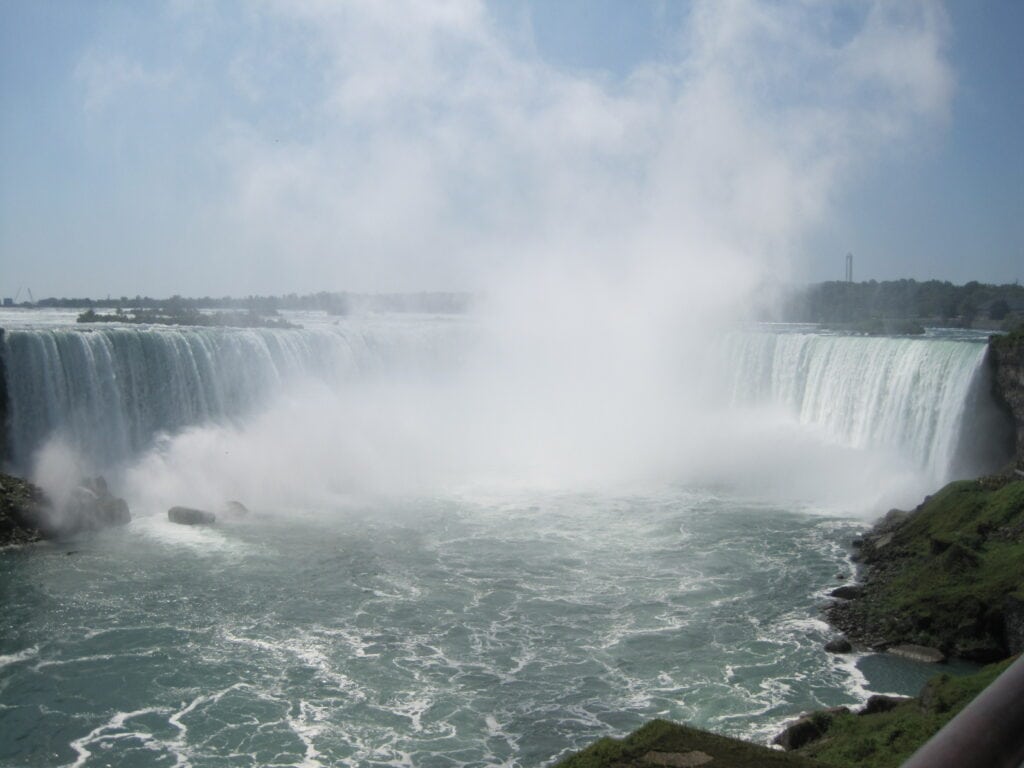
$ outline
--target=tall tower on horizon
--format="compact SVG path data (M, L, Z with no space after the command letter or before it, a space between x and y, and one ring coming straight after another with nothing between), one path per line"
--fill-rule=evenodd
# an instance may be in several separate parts
M852 252L848 252L845 257L846 267L845 280L848 284L853 282L853 256Z

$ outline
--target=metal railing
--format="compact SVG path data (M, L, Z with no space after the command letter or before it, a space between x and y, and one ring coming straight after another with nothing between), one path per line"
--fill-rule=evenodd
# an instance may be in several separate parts
M902 768L1019 768L1024 762L1024 654L1018 659L904 763Z

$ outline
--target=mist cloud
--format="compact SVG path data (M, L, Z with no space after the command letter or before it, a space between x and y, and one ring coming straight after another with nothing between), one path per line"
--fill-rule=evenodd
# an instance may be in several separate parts
M616 283L685 266L703 295L704 268L713 261L732 277L786 269L806 229L828 217L830 201L857 164L870 163L879 147L906 139L947 112L953 86L943 51L948 32L943 14L934 4L765 4L746 2L697 3L678 31L674 57L642 65L624 76L598 72L564 71L504 33L483 2L439 3L307 2L250 5L216 82L232 95L206 140L225 177L209 219L225 251L261 276L268 290L276 283L354 289L494 288L506 269L594 270ZM182 10L177 23L222 42L215 21L202 9Z
M198 69L189 76L224 95L221 115L203 136L204 150L220 172L199 232L218 248L216 262L270 293L322 289L470 289L479 293L481 338L454 379L404 382L280 406L241 431L201 430L182 435L139 465L146 484L160 481L243 495L255 456L274 456L280 444L315 477L345 467L338 490L411 490L501 480L513 486L587 484L685 477L685 468L726 466L751 431L707 408L716 385L707 365L707 335L755 304L766 277L785 278L806 232L828 221L836 194L865 165L945 119L954 84L944 54L946 19L933 3L762 4L740 0L695 3L674 36L673 54L623 73L566 71L502 29L483 2L387 3L354 1L246 4L216 73ZM194 47L223 42L225 20L207 6L182 4L175 17ZM780 450L770 437L744 443L754 455L763 447L788 466L805 460L801 439ZM281 481L280 499L296 495L295 472L257 472L256 485ZM226 444L235 459L216 459Z

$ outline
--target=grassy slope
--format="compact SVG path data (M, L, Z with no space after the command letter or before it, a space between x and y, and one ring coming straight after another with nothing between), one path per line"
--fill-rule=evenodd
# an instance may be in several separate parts
M941 490L893 532L892 541L866 561L887 570L878 578L870 579L866 596L856 602L863 621L894 641L936 646L961 656L982 655L982 651L1001 645L1001 610L1006 597L1024 589L1024 482L988 479L954 482Z

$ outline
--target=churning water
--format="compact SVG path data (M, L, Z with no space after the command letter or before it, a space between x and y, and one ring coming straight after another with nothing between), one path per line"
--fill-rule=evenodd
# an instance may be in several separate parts
M436 384L463 364L462 354L477 338L468 321L446 318L384 317L340 320L299 331L69 328L53 313L7 323L5 349L14 463L28 470L56 439L91 469L102 468L133 506L133 523L66 542L0 552L0 765L128 766L543 765L602 736L620 734L657 715L765 741L788 718L808 708L856 703L872 692L914 692L930 671L908 662L832 657L820 651L829 629L816 617L826 591L851 572L844 544L864 523L809 499L785 503L734 484L687 481L619 490L483 488L478 484L414 485L401 494L345 493L353 478L337 466L358 455L361 474L383 464L394 478L412 455L355 427L400 425L411 412L405 388L383 401L358 394L366 381L388 382L398 366L404 378ZM734 409L770 410L819 448L898 456L928 480L947 477L984 346L963 341L866 339L745 331L721 341L725 359L717 391ZM214 497L248 491L249 517L208 528L177 527L166 520L166 504ZM329 426L289 436L307 398L324 389L355 400L354 410L316 407ZM397 420L335 423L376 407L398 409ZM294 398L278 418L266 416L285 393ZM244 450L249 483L239 480L236 454ZM753 469L736 458L731 470L737 478Z

